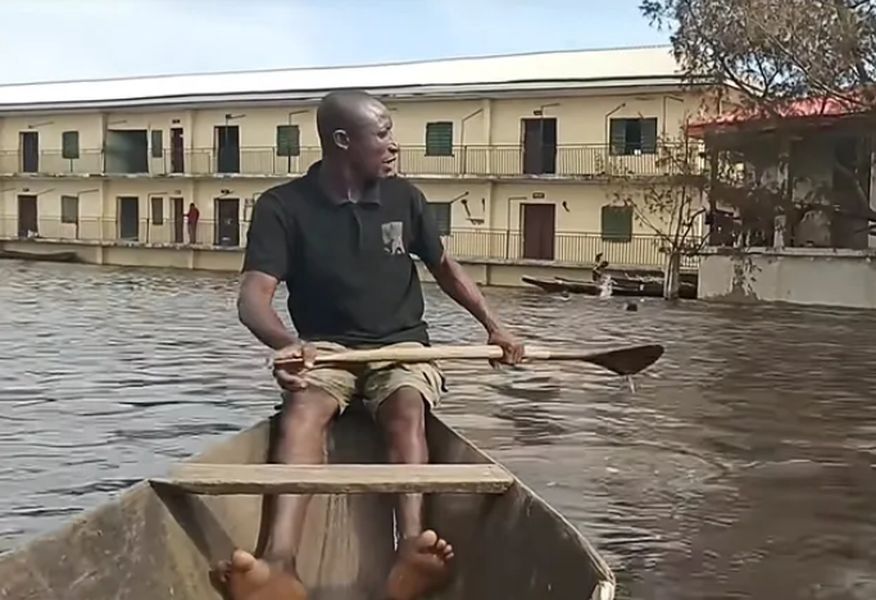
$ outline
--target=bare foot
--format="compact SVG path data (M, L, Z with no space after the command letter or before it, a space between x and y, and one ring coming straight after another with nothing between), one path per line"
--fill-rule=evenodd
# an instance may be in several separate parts
M391 570L387 580L386 595L389 600L416 600L440 587L447 582L450 574L449 562L453 557L453 547L431 530L426 530L417 537L400 543L396 561Z
M232 555L231 561L223 561L211 574L211 579L224 598L231 600L306 600L306 590L293 569L285 568L280 563L269 563L264 560L255 558L252 554L238 549Z

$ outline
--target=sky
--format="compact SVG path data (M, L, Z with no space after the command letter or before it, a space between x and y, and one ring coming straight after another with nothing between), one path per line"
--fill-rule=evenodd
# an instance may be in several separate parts
M0 15L3 25L0 40L0 83L13 83L318 66L348 65L556 50L668 44L668 33L652 27L639 11L637 0L0 0Z

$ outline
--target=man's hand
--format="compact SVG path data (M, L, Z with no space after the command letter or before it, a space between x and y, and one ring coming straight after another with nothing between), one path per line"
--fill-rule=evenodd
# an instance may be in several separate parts
M517 364L523 360L524 356L524 344L508 331L502 328L498 328L490 332L488 339L488 344L500 346L503 350L503 357L500 362L507 364Z
M276 352L275 359L301 358L303 362L302 366L292 365L273 368L273 374L279 386L283 389L292 392L300 391L307 388L307 383L303 375L305 371L313 367L316 355L316 349L313 345L296 342L285 347Z

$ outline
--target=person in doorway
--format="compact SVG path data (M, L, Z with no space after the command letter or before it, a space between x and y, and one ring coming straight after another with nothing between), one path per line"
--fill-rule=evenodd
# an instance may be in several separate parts
M197 236L197 229L199 218L199 211L194 202L191 202L186 215L189 239L189 244L196 244Z
M444 376L433 363L386 365L347 370L313 365L317 352L351 348L429 344L421 286L411 253L421 259L443 291L475 317L486 329L488 342L503 348L502 363L515 364L523 358L524 346L497 321L477 286L444 248L424 195L404 179L394 176L398 151L388 110L382 103L364 92L346 91L327 94L318 108L316 121L323 155L303 177L267 190L254 205L244 260L238 302L239 319L262 342L277 351L277 355L303 358L304 369L292 372L275 369L274 376L282 388L281 437L275 461L289 463L323 463L329 426L357 393L385 435L390 463L427 463L429 459L425 433L425 417L444 391ZM308 496L279 496L265 551L259 558L239 548L213 572L219 586L234 600L303 599L307 594L295 570L295 556L302 533ZM425 527L421 494L403 494L398 497L396 512L400 535L396 558L386 582L384 600L415 600L448 582L453 554L451 543ZM288 331L271 305L279 282L285 281L289 291L288 308L299 337Z

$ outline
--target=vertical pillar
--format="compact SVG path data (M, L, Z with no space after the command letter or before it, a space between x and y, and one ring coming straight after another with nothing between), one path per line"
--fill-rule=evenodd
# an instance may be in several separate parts
M870 167L869 190L869 206L871 214L876 213L876 135L871 137ZM876 248L876 221L867 221L870 228L868 238L868 248Z
M780 150L777 158L776 171L776 183L781 195L780 202L785 206L790 205L791 193L791 185L789 173L790 151L790 146L788 138L782 138L780 142ZM773 246L776 248L783 248L788 240L787 221L787 215L784 213L775 216L774 221L774 227Z

